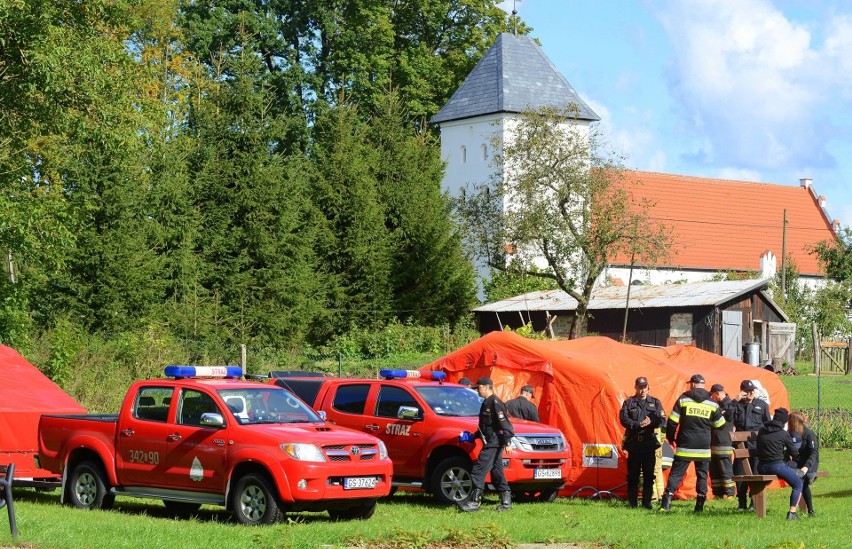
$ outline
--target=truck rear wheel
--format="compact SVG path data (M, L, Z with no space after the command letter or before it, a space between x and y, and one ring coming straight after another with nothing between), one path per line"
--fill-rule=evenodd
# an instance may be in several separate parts
M446 505L454 505L467 499L473 490L473 485L470 472L472 467L469 459L459 456L454 456L445 459L438 464L431 477L431 491L438 501Z
M247 474L238 480L231 496L231 504L237 520L243 525L266 525L274 523L282 516L275 493L269 481L263 476L255 474Z
M103 468L100 464L92 461L83 461L75 466L70 477L69 489L70 502L74 507L82 509L110 509L114 502L114 495L109 493L109 488Z
M375 500L371 500L359 506L341 510L328 510L329 514L332 520L366 520L373 516L377 506L377 502Z

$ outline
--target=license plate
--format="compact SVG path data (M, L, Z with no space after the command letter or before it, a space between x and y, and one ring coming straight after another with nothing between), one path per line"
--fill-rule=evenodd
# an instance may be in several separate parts
M348 478L344 478L344 489L370 489L375 488L376 482L376 477L350 477Z
M557 468L551 468L549 469L535 469L534 474L534 479L561 479L561 470Z

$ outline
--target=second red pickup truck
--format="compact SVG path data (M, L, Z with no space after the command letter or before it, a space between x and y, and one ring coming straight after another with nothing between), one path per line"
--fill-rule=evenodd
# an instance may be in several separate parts
M288 511L326 511L335 519L364 519L372 516L378 499L390 493L392 468L385 445L376 437L328 424L287 389L235 379L199 379L198 375L238 377L242 370L231 367L167 367L166 374L172 378L138 381L129 388L118 415L45 415L40 419L38 465L62 477L61 499L80 508L110 508L116 495L161 499L170 511L183 515L197 511L202 504L220 505L232 510L239 522L251 525L272 523Z
M384 441L394 465L393 486L421 488L431 493L442 503L451 504L466 500L472 489L470 472L483 444L475 438L466 436L477 431L480 399L475 392L460 385L427 379L425 374L413 370L414 378L391 375L384 379L351 379L289 376L275 379L270 382L290 389L315 409L324 411L331 422L375 435ZM567 478L571 460L570 452L564 435L556 428L544 424L512 419L515 435L512 454L503 454L505 473L516 499L552 501Z

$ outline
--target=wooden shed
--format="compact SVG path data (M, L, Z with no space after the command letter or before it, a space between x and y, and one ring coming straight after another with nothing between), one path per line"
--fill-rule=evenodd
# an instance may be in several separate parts
M626 340L634 344L664 346L676 343L692 343L698 348L730 358L761 365L772 362L777 367L785 362L793 365L795 353L795 327L768 293L769 279L654 285L613 286L597 288L593 294L589 309L588 332L621 341L624 330L625 314L627 318ZM577 305L577 301L561 290L533 292L478 307L473 309L481 335L508 327L515 329L531 322L534 330L552 334L556 337L567 337L571 320Z

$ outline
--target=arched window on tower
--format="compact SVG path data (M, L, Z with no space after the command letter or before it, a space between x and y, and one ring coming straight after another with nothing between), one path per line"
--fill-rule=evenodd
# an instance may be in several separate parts
M486 161L488 157L487 156L487 146L486 144L482 144L481 148L482 158L483 161Z
M465 146L461 146L461 159L462 163L466 163L466 148Z

